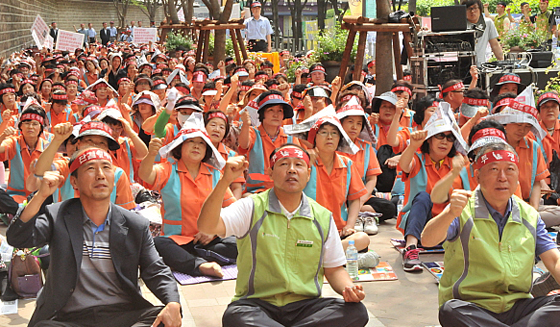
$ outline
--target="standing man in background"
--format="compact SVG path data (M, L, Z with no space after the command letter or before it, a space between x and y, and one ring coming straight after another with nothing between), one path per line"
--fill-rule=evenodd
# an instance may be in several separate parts
M51 26L50 33L49 33L52 38L53 36L54 42L54 44L56 44L58 35L58 31L57 24L56 22L52 22Z
M255 1L250 5L253 16L245 20L244 24L246 28L246 37L249 51L254 52L271 52L271 35L273 31L269 21L266 17L261 16L261 2Z
M110 32L108 28L107 27L107 23L105 22L102 23L103 28L100 31L100 35L101 41L103 46L106 46L108 44L110 37Z
M117 30L115 26L113 21L110 22L109 33L109 40L110 42L114 42L117 38Z
M96 34L97 34L94 28L92 23L88 23L88 40L90 44L92 44L96 43Z

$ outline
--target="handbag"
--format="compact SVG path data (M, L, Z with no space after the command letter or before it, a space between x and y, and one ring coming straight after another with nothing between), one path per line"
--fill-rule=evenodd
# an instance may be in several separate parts
M9 282L14 292L22 298L32 298L37 296L37 294L42 287L43 283L41 268L38 257L30 253L37 249L21 249L16 251L15 251L12 257L8 273ZM49 254L41 255L41 257L46 256Z

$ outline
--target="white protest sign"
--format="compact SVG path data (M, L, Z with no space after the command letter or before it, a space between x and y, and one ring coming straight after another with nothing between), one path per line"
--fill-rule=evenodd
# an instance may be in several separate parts
M181 22L185 22L185 20L184 11L182 7L178 12L177 14L178 16L179 21Z
M155 42L157 41L157 29L155 28L142 28L138 27L134 29L133 42L134 43L138 44L145 43L149 43L150 41Z
M51 35L47 35L43 46L51 50L55 49L54 48L54 40L52 36Z
M75 33L63 30L59 30L56 45L56 50L69 51L73 51L78 48L82 48L84 39L84 35L80 33Z
M35 41L38 48L42 48L46 39L46 38L49 34L50 29L43 19L38 14L31 28L32 35L34 40Z

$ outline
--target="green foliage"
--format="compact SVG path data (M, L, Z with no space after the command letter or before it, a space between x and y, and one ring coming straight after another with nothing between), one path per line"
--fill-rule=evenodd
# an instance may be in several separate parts
M192 41L188 38L184 37L184 36L177 32L171 32L167 34L167 37L165 45L167 51L172 51L176 49L177 47L182 46L187 49L187 51L191 49L192 47Z
M341 62L344 53L349 32L348 30L343 30L338 22L337 22L335 26L331 29L323 31L323 34L317 36L318 45L317 50L313 55L312 59L317 62L330 61L336 61ZM356 36L351 54L351 58L355 58L357 51L357 43L358 39Z
M507 4L507 8L511 8L511 14L520 14L520 4L523 2L527 2L532 9L532 14L539 13L539 4L540 0L482 0L482 4L489 3L489 12L496 14L496 5L498 1L505 1ZM430 7L443 6L450 6L454 5L454 0L417 0L417 9L416 13L420 16L429 16L431 11ZM560 0L550 0L548 9L551 10L555 7L560 7ZM406 11L406 9L402 9Z
M288 68L286 72L286 74L290 83L294 83L295 81L295 71L299 68L308 68L314 63L316 62L311 58L303 57L301 58L292 58L288 63Z

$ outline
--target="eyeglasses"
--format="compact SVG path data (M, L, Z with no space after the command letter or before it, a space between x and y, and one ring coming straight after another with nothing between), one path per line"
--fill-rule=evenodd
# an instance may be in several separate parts
M466 91L463 89L459 90L449 91L452 93L463 93Z
M457 139L455 137L452 133L448 134L441 133L434 135L434 137L439 140L442 140L446 138L448 142L453 142Z
M480 10L481 9L477 6L473 6L468 8L467 7L467 11L475 12Z
M326 137L330 136L335 137L339 137L340 135L341 134L337 131L328 132L328 131L323 130L317 133L317 134L321 136L326 138Z

